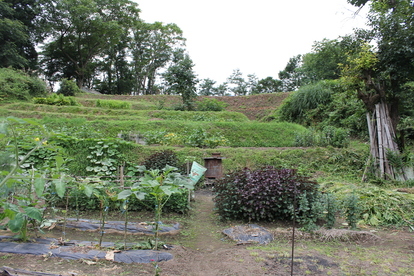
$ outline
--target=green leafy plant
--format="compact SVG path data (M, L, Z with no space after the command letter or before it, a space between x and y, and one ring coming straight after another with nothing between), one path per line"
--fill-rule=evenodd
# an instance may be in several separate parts
M323 146L321 147L332 146L338 148L343 148L349 146L350 141L349 136L349 131L341 128L336 128L332 126L327 126L319 131L313 128L309 128L308 130L296 133L294 145L300 147L306 147Z
M43 147L49 146L46 142L46 138L41 139L36 137L33 141L32 148L21 154L18 139L18 134L16 131L18 124L31 124L44 131L43 135L47 135L42 126L29 121L10 118L4 121L1 136L11 135L12 149L14 153L14 164L10 166L10 171L1 171L0 191L7 187L7 193L0 198L0 206L2 211L0 214L0 220L9 218L7 225L12 232L20 233L19 237L24 241L28 241L27 232L28 223L31 223L35 229L43 222L43 206L40 202L44 199L47 186L53 185L59 196L63 196L65 192L65 185L69 178L65 174L59 171L64 161L60 155L54 155L55 167L42 171L37 170L34 163L29 163L31 167L27 166L29 158L37 151Z
M337 213L339 210L339 203L334 194L330 193L326 193L328 194L324 194L324 197L326 209L324 213L325 213L325 217L326 225L325 223L326 228L330 229L334 227L336 220Z
M151 170L147 170L144 166L140 167L141 171L145 174L140 178L138 182L133 185L130 190L125 190L118 194L118 199L124 200L133 195L139 200L143 200L147 194L155 199L155 244L154 248L157 249L158 245L159 227L161 223L161 215L164 206L170 197L175 193L179 193L183 189L189 189L191 190L195 187L188 177L184 177L179 173L175 171L178 169L167 165L163 170L155 169Z
M45 98L41 98L39 97L33 98L33 102L36 104L56 105L57 106L80 106L80 105L76 100L74 97L66 96L62 94L53 94Z
M351 229L355 229L357 228L357 224L361 217L361 209L359 205L359 198L354 192L346 197L345 198L343 202L344 205L343 210L345 217L346 220Z
M214 98L203 98L202 101L197 101L196 104L196 110L201 111L223 111L228 105L227 103L220 101Z
M105 100L99 99L97 100L96 101L96 107L114 109L131 109L131 104L130 102L115 100Z
M65 96L75 96L81 92L81 91L75 82L76 81L66 79L62 79L60 83L60 87L56 94L59 94Z
M38 78L30 76L22 71L20 71L8 68L0 68L0 101L30 100L33 97L38 97L43 96L47 94L46 84Z

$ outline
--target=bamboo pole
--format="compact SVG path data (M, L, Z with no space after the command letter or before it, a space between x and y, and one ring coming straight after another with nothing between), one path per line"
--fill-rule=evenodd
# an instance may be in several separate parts
M380 104L376 104L375 106L376 110L377 133L378 146L379 160L380 177L383 178L385 172L384 169L384 159L383 142L381 121L380 110Z

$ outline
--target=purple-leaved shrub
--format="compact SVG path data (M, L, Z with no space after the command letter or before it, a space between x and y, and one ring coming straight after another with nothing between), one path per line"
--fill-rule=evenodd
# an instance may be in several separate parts
M304 224L310 223L313 224L320 215L314 212L320 213L320 193L318 190L318 184L307 177L299 175L295 169L278 169L272 166L269 166L254 170L247 168L233 172L215 183L215 206L217 212L223 220L237 220L262 221L291 220L293 217L294 195L296 195L296 212L297 220ZM307 217L311 220L307 222Z

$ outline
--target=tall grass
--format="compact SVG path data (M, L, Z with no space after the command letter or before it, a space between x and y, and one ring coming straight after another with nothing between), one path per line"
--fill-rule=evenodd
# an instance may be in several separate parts
M99 99L97 100L96 101L96 107L114 109L131 109L131 103L126 101L114 100L105 100Z

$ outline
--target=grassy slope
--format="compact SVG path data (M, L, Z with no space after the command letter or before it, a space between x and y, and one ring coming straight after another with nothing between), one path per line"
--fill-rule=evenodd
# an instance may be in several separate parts
M230 171L237 168L270 165L296 168L305 173L318 175L318 177L335 175L354 181L360 178L366 157L366 146L356 150L340 149L290 148L293 144L295 132L303 130L300 125L285 123L263 123L256 120L274 111L288 95L286 92L270 94L236 97L217 97L218 100L226 102L228 106L225 112L183 112L167 110L157 110L161 106L168 108L182 100L179 96L156 95L148 96L103 95L87 94L78 95L77 100L83 106L52 106L18 102L6 105L0 106L0 116L14 116L24 118L37 118L56 131L62 129L71 130L72 136L80 130L88 130L89 137L116 137L121 133L142 133L155 130L165 130L171 132L180 132L196 128L202 128L209 132L217 132L225 136L230 142L229 147L214 149L205 149L177 147L173 148L178 154L181 160L194 160L203 164L203 158L214 152L221 151L226 158L223 162L225 171ZM126 110L105 109L95 107L96 99L129 101L132 109ZM141 146L137 145L136 150L130 153L130 159L138 162L142 161L153 152L168 147Z

